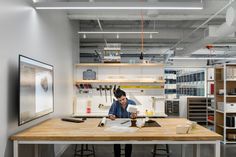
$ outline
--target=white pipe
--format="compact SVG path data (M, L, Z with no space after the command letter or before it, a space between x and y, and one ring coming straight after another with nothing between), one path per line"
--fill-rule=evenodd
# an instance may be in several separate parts
M229 35L235 32L236 30L236 26L231 25L230 27L226 22L221 25L219 27L216 32L216 36L217 38L221 38Z
M181 55L185 55L195 51L203 47L208 44L211 44L229 35L230 35L236 31L236 26L234 25L236 22L236 13L235 8L229 7L231 8L228 8L226 16L226 21L228 21L228 25L226 22L219 26L215 32L215 34L213 37L212 35L205 38L193 44L187 48L186 49L184 53L181 53ZM226 6L229 4L231 5L233 1L230 1ZM234 13L234 15L231 15L231 13ZM232 10L233 8L233 12Z
M227 4L213 15L204 22L191 32L187 35L184 37L174 45L170 48L173 49L177 47L177 45L178 45L186 39L188 38L199 29L209 22L211 20L214 18L220 13L228 7L235 1L233 0L229 0L231 1Z
M80 13L82 14L69 14L68 17L69 19L76 20L96 20L98 16L100 20L112 20L117 19L115 20L125 21L140 20L140 17L136 15L128 15L130 16L124 15L120 15L108 14L104 15L94 14L84 14ZM204 20L210 17L210 15L161 15L159 14L158 16L152 17L145 15L144 14L144 19L147 20L151 20L149 21L156 20L168 21L172 20L176 21L185 20L183 21L192 20ZM218 19L223 19L226 17L223 15L218 15L214 17Z
M103 32L103 29L99 19L97 17L97 21L101 31ZM103 34L103 40L104 38L105 45L107 45L107 41L104 36Z

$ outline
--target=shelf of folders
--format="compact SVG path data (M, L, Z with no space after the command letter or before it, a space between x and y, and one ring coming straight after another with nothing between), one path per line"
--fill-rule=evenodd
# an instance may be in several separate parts
M196 96L204 96L205 94L205 71L203 70L197 70L199 71L194 71L182 73L178 73L177 71L177 82L176 80L177 88L177 94L179 95Z

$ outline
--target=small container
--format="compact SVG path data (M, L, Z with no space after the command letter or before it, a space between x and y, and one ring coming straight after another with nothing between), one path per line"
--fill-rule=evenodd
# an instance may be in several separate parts
M91 100L88 100L87 102L86 109L86 113L91 113Z
M137 120L135 119L131 119L131 127L137 127L137 123L136 125Z

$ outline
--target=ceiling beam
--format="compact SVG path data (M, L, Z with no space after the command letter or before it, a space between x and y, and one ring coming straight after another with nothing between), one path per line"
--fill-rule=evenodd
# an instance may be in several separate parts
M34 7L37 9L48 9L52 10L56 9L63 10L199 10L203 9L203 3L199 2L122 2L124 3L116 2L66 2L38 2L34 3Z

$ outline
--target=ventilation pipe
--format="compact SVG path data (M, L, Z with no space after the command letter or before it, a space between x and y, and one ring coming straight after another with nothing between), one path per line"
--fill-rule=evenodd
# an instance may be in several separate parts
M210 33L208 36L194 44L186 48L184 52L180 54L181 56L185 55L189 55L193 52L200 49L200 48L205 47L205 45L214 43L215 42L236 32L236 5L234 4L235 5L231 6L227 9L226 16L226 22L219 26L214 32L214 34Z
M227 9L226 16L226 22L219 26L219 27L216 32L216 35L218 38L225 37L232 34L232 33L236 32L236 6L234 5L235 6L231 6Z

